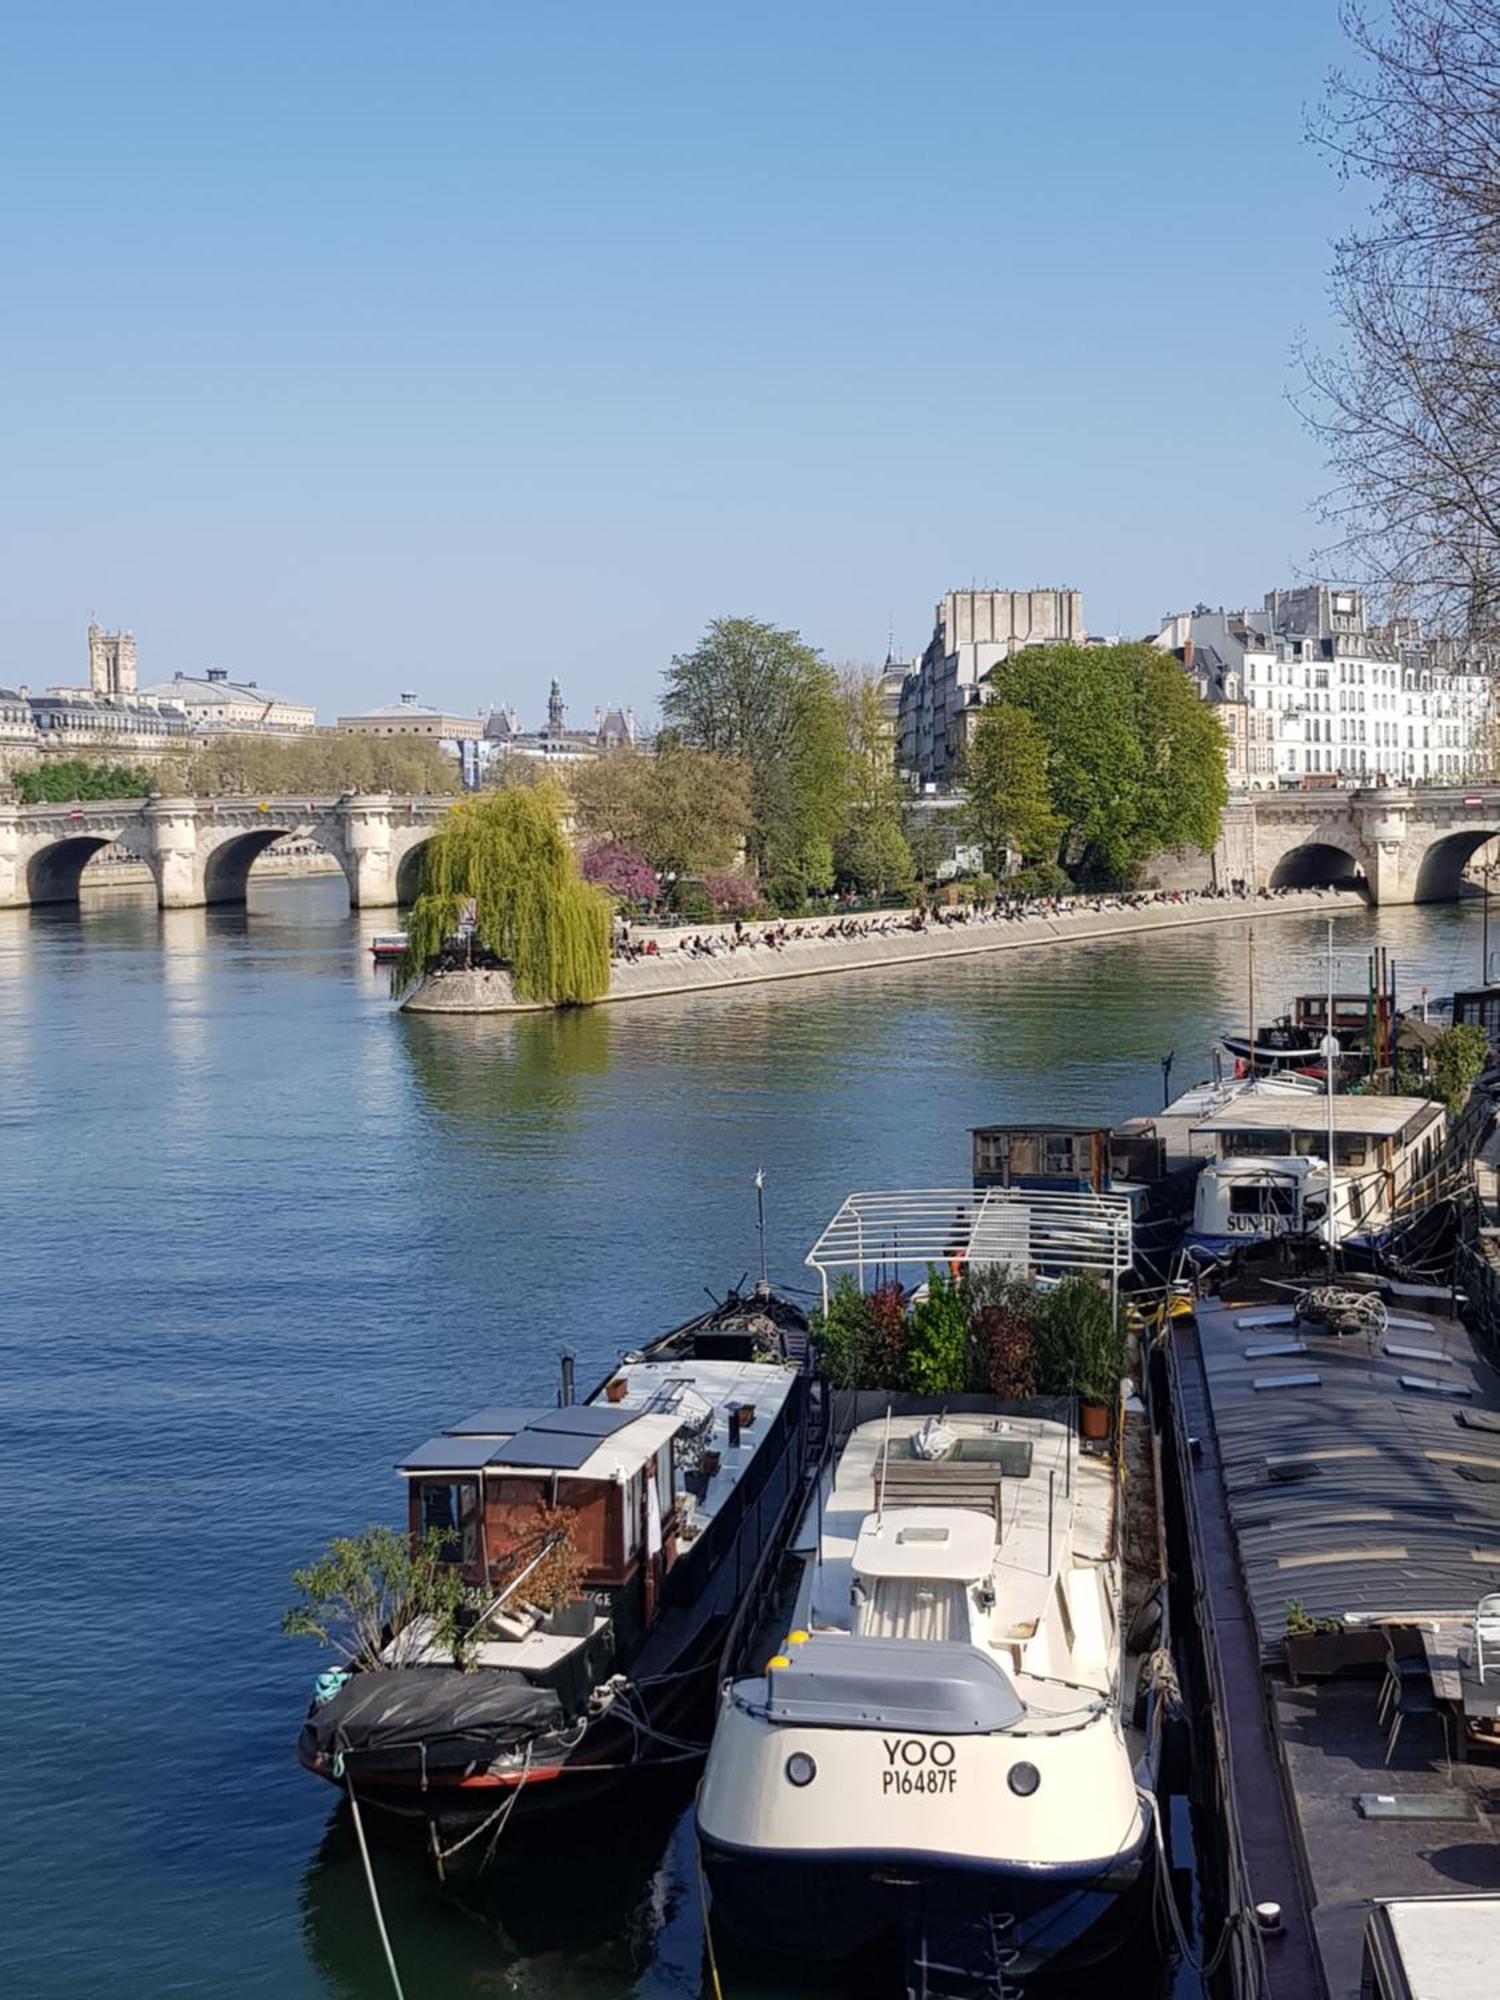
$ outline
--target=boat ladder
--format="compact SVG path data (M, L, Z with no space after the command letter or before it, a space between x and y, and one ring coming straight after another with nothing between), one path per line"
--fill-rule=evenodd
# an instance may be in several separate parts
M908 1939L905 2000L1021 2000L1021 1986L1007 1977L1019 1953L1005 1942L1016 1921L1009 1912L960 1917L924 1910L913 1918Z

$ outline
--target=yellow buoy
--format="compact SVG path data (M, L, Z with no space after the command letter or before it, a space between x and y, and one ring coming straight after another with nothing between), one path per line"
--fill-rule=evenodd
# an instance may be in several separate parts
M779 1669L789 1668L792 1663L787 1656L778 1654L768 1661L766 1670L768 1674L773 1671Z
M789 1646L795 1646L807 1643L809 1636L807 1631L799 1629L792 1632L785 1643Z

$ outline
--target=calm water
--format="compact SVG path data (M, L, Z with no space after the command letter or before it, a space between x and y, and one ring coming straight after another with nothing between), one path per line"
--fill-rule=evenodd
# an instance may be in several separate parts
M395 1016L336 882L256 888L250 910L163 914L137 903L0 916L0 1172L5 1233L0 1322L0 1677L5 1719L0 1984L11 1995L377 1995L387 1991L356 1861L326 1791L298 1771L291 1747L317 1659L277 1635L291 1569L333 1534L401 1513L393 1460L435 1427L486 1401L550 1397L564 1344L588 1384L641 1336L687 1316L754 1264L753 1171L766 1170L773 1274L800 1284L803 1251L847 1189L965 1180L969 1124L1013 1115L1109 1120L1160 1104L1160 1055L1175 1049L1177 1085L1204 1074L1215 1028L1243 1023L1245 937L1240 925L557 1018L444 1024ZM512 1876L479 1910L444 1901L424 1870L381 1855L381 1880L408 1995L698 1996L702 1921L681 1797L614 1827L614 1847ZM1363 953L1376 935L1395 953L1403 992L1472 980L1480 953L1478 912L1453 908L1340 917L1345 985L1363 985ZM1322 923L1292 918L1259 926L1261 1017L1322 977Z

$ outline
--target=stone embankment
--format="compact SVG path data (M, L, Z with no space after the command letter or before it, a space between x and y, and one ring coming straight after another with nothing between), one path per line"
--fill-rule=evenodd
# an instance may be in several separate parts
M894 927L851 936L828 936L829 918L747 927L758 937L774 933L782 943L736 944L733 926L701 927L689 932L642 932L657 941L660 954L616 960L604 1004L726 989L859 970L868 970L1200 925L1367 907L1357 892L1309 891L1258 897L1184 896L1178 900L1144 901L1104 898L1052 913L986 917L916 929L902 926L899 916L884 920ZM505 971L459 970L430 975L405 999L404 1011L428 1014L466 1014L550 1011L545 1005L518 1001Z

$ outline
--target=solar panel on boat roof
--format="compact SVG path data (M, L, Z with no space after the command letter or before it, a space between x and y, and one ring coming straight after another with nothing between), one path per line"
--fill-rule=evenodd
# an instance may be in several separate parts
M598 1448L601 1440L596 1436L572 1434L526 1428L504 1442L490 1447L487 1463L496 1467L530 1467L556 1471L577 1470Z
M402 1472L432 1470L453 1471L476 1470L486 1464L495 1449L494 1438L457 1438L441 1434L427 1441L398 1463L397 1470Z
M495 1437L510 1436L535 1420L536 1414L534 1406L517 1406L497 1405L486 1407L447 1429L444 1435L455 1436L484 1436Z
M587 1404L557 1409L529 1418L528 1429L549 1434L573 1435L598 1439L610 1436L642 1415L641 1409L627 1409L619 1406Z

